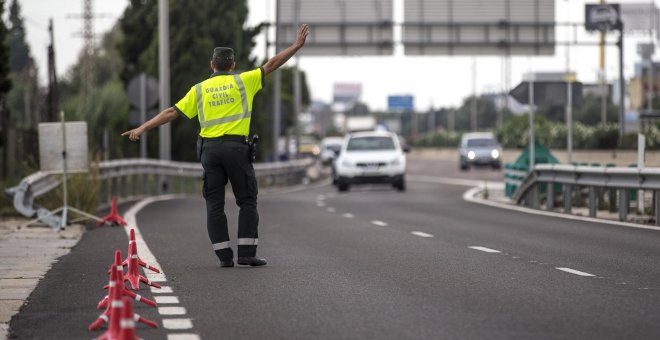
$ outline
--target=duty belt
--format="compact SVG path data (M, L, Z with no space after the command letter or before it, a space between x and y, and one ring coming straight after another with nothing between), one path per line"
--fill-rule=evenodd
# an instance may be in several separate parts
M230 141L243 143L247 143L247 136L237 135L222 135L224 136L212 137L200 137L205 141Z

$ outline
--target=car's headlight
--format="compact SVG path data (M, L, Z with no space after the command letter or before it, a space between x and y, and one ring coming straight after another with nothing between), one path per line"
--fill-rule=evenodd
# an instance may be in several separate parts
M493 149L491 152L491 156L494 160L495 159L499 158L500 154L500 153L497 149Z
M343 161L342 159L341 165L345 167L352 167L352 163L349 161L345 159Z
M476 157L476 153L473 151L469 151L467 155L470 160L472 160Z
M401 164L402 163L402 159L399 157L398 157L394 159L390 162L390 165L397 166Z

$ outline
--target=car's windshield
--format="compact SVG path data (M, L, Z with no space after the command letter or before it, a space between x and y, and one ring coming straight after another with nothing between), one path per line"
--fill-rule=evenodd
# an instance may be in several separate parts
M347 146L347 151L356 151L379 150L394 150L395 146L393 141L391 137L359 137L355 138L351 138Z
M480 138L476 139L471 139L467 140L467 146L470 147L483 147L496 146L497 144L496 140L489 138Z
M327 144L324 146L326 150L335 151L339 151L341 148L341 144Z

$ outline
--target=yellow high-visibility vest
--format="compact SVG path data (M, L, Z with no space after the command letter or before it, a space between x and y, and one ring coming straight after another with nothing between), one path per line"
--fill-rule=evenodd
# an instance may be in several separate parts
M188 92L173 108L190 119L197 116L200 124L200 136L210 138L226 135L240 135L247 136L249 132L252 109L252 102L255 95L264 85L263 69L260 68L238 74L232 74L225 72L216 72L208 79L192 87Z

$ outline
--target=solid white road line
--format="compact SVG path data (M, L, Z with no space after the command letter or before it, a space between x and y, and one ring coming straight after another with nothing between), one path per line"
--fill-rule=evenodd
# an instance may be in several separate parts
M590 277L596 276L595 275L588 273L576 270L569 268L565 268L557 267L556 269L569 273L581 276Z
M190 329L193 327L191 319L183 318L179 319L163 319L163 327L167 329L175 329L179 330L184 329Z
M185 315L187 310L183 307L158 307L158 313L162 315Z
M195 334L190 334L180 333L178 334L168 334L167 336L167 340L199 340L201 339L199 335Z
M431 237L435 237L431 234L430 234L418 231L412 231L411 234L422 237L430 238Z
M489 253L501 253L501 251L484 247L478 246L471 246L467 248L470 248L476 250L477 250Z
M346 218L353 218L356 216L350 213L344 213L342 216Z
M174 296L155 296L154 298L156 303L159 304L176 304L180 303L178 297Z
M153 266L161 270L161 273L156 273L149 271L145 271L145 275L151 282L165 282L166 278L163 269L157 261L155 257L148 247L141 234L136 221L136 214L142 209L149 204L160 201L169 200L180 197L179 195L164 195L160 196L147 198L132 206L125 214L125 219L128 225L124 229L128 236L130 233L130 229L134 229L137 247L140 258L148 264Z
M383 226L387 226L389 225L385 222L377 220L372 220L371 223L375 225L381 226L385 227Z

